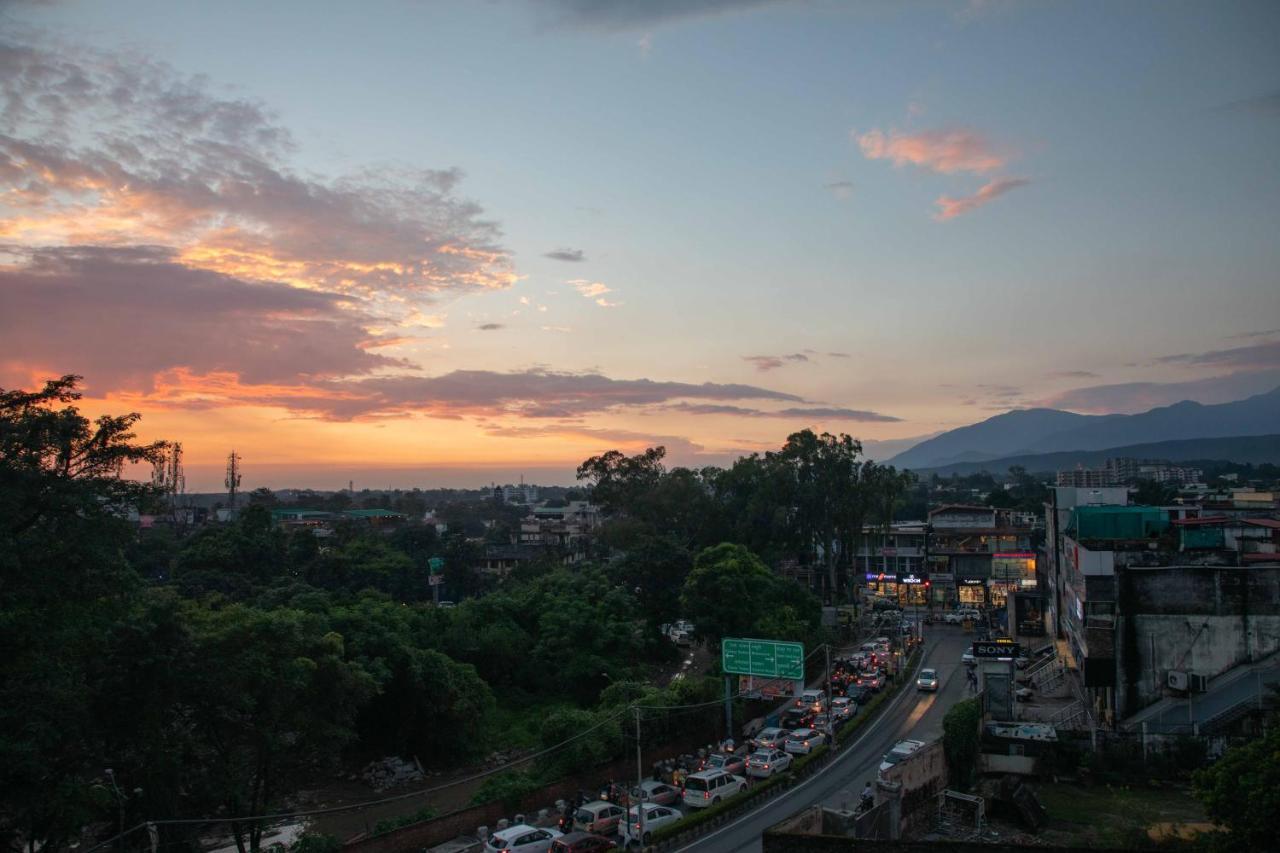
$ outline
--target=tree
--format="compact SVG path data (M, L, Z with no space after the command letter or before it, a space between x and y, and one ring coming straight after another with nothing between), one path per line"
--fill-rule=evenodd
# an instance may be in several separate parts
M662 462L666 452L664 447L658 446L630 458L616 449L588 459L577 468L577 479L589 481L592 486L591 499L605 511L611 513L635 513L643 496L660 481L665 471Z
M1204 805L1209 816L1229 829L1231 848L1241 850L1270 850L1280 836L1280 729L1272 728L1265 736L1231 748L1214 764L1197 772L1193 778L1193 791Z
M0 836L13 846L58 848L85 823L105 817L104 789L92 785L104 764L99 760L100 730L94 711L102 692L103 672L119 662L103 660L103 639L117 623L128 619L140 580L123 558L134 536L126 517L132 508L146 509L158 495L150 485L124 480L120 475L125 464L154 462L165 448L164 443L138 444L133 431L139 415L103 416L92 423L76 409L78 377L69 375L46 383L42 391L0 390L0 614L0 790L5 806L0 812Z
M972 698L955 703L943 718L943 746L949 770L951 785L960 790L968 790L972 783L979 745L979 731L982 714L978 699Z
M208 798L220 800L229 817L260 815L280 808L280 798L304 772L312 773L336 760L342 746L354 737L353 723L358 710L376 691L376 682L359 664L346 660L343 636L329 631L326 620L316 615L282 608L264 611L238 604L212 611L193 604L184 613L191 632L193 670L185 674L189 687L185 699L199 746ZM233 822L233 836L239 852L258 851L264 826L259 821Z
M1133 499L1134 505L1157 506L1167 506L1174 503L1178 496L1178 489L1171 487L1153 480L1138 480L1137 488Z
M758 557L742 546L725 543L699 553L682 591L681 600L684 613L694 624L698 635L718 644L723 637L763 637L804 641L816 637L822 607L815 598L799 586L776 576Z

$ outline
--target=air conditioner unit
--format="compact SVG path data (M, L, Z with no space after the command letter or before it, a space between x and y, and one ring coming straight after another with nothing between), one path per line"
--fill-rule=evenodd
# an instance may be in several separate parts
M1167 675L1167 683L1168 687L1175 690L1184 691L1188 690L1189 684L1188 673L1180 671L1169 671Z
M1193 692L1202 693L1207 692L1208 678L1205 674L1189 673L1190 688Z

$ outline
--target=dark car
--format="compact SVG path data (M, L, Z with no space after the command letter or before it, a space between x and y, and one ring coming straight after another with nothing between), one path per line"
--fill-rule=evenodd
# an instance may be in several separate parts
M593 853L597 851L611 850L617 847L616 842L602 836L580 831L575 831L564 835L553 842L550 849L556 853Z
M850 685L846 690L845 695L856 703L861 706L870 700L873 692L868 689L857 685Z
M791 708L784 712L781 719L780 726L789 730L804 727L811 718L813 713L808 710L800 708Z

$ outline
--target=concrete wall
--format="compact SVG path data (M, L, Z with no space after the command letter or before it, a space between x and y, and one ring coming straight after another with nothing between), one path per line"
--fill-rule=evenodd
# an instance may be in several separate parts
M1173 669L1215 677L1242 663L1255 660L1280 650L1280 568L1193 567L1122 570L1117 575L1119 610L1116 633L1120 716L1127 716L1163 697L1166 673Z

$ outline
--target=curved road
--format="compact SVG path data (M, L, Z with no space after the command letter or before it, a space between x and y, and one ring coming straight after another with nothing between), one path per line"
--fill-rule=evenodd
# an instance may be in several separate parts
M869 726L844 747L836 758L819 772L756 809L679 849L677 853L694 850L720 853L757 852L762 850L761 836L767 828L802 809L819 803L836 808L855 808L864 783L873 779L883 755L899 740L909 737L929 741L941 737L943 716L951 705L968 695L961 657L965 648L972 644L974 635L957 626L933 625L926 629L923 666L937 669L942 684L934 694L919 693L912 685L907 686Z

